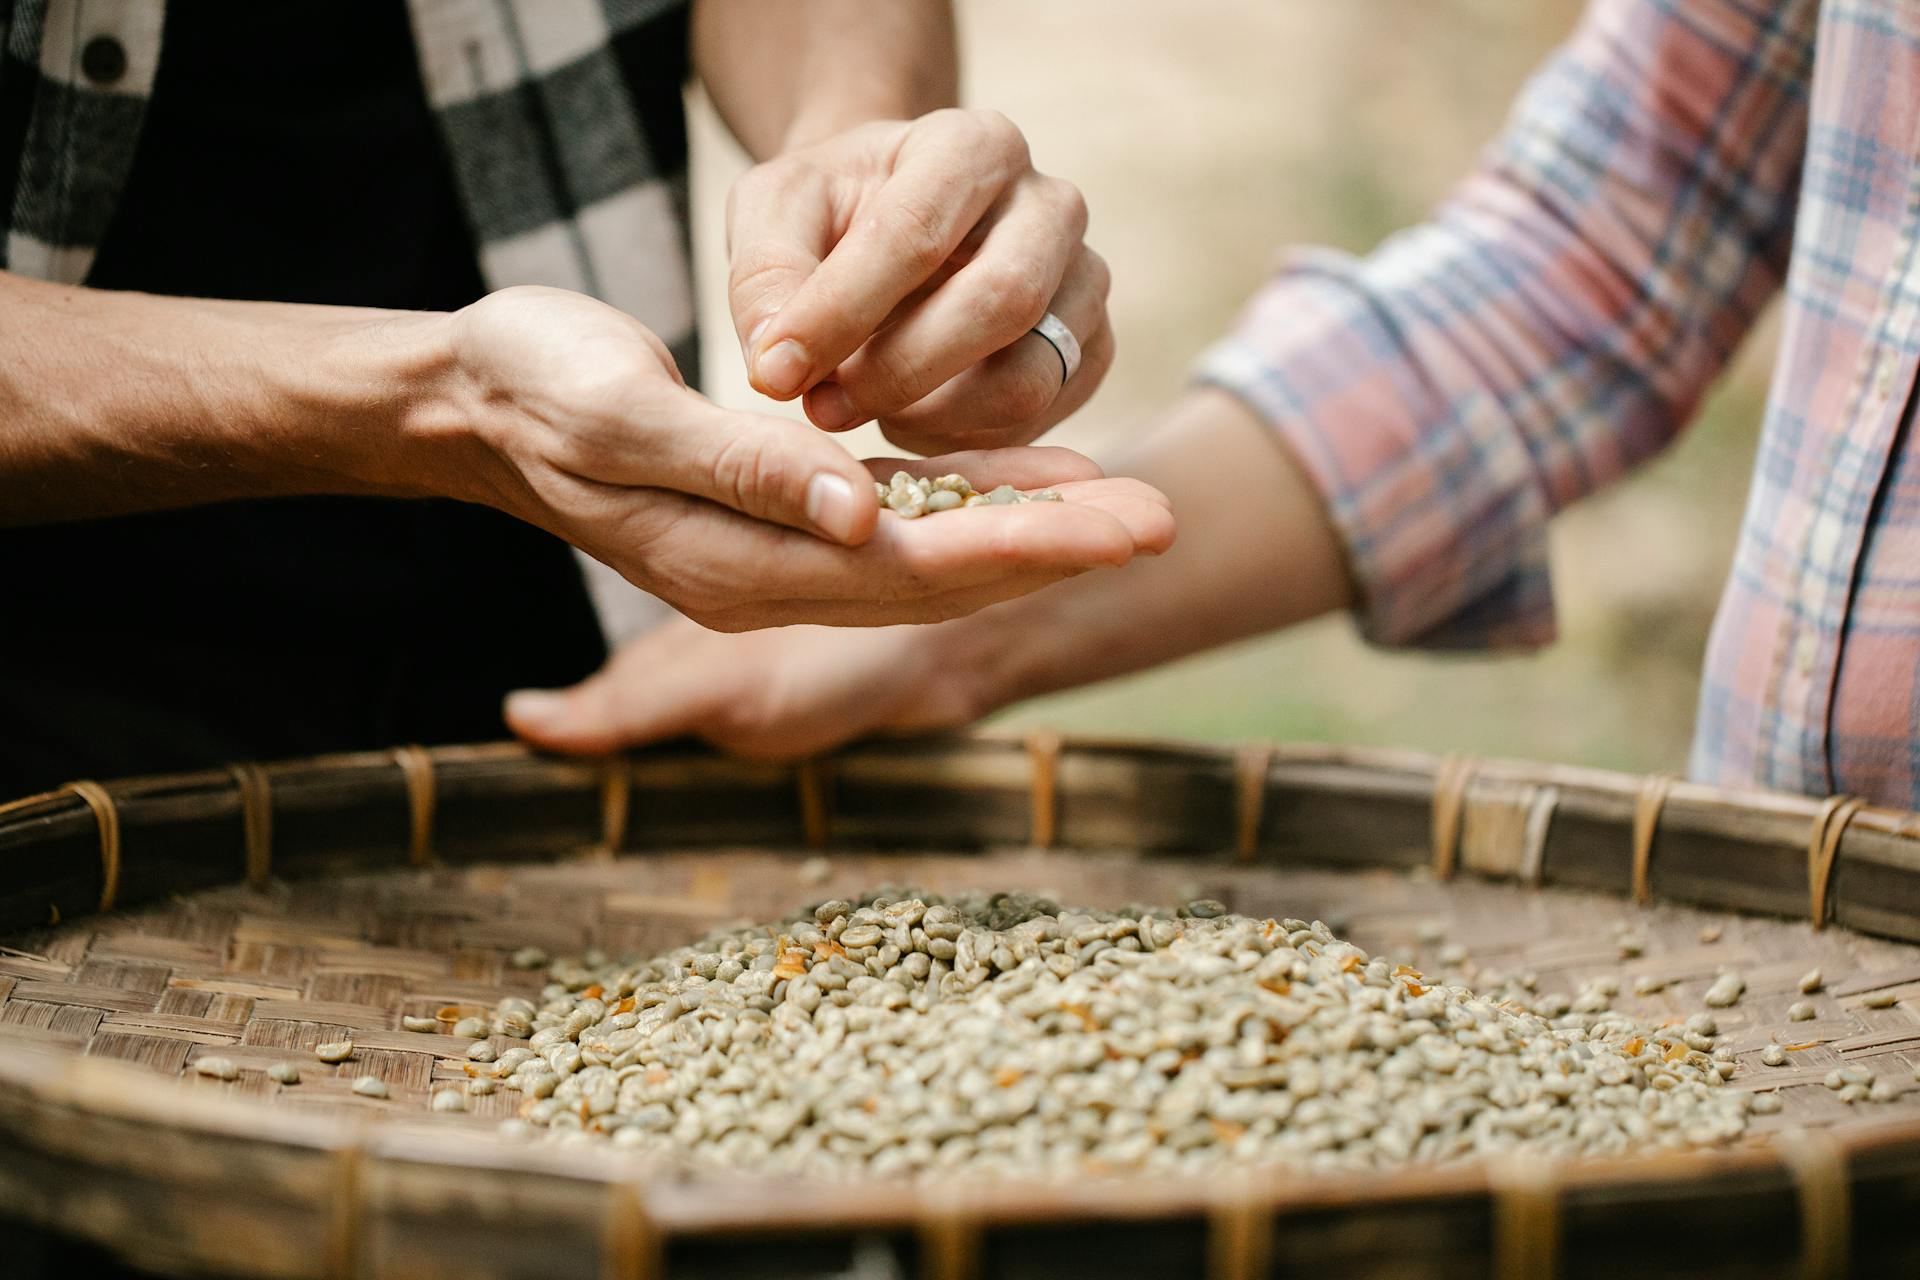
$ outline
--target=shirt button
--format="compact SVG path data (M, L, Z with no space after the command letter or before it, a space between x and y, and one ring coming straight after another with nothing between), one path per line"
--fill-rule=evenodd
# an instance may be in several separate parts
M1818 638L1813 632L1809 631L1801 634L1795 644L1793 652L1793 663L1796 670L1802 676L1810 674L1814 666L1818 653Z
M99 35L87 42L81 53L81 69L88 79L100 84L110 84L116 82L126 73L127 57L123 44L113 36Z

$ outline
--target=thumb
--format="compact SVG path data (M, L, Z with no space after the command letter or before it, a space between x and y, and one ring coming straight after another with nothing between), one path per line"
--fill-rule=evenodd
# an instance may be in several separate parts
M872 474L834 439L801 422L723 409L690 392L686 393L688 409L675 430L665 433L657 463L657 485L702 497L750 516L810 532L842 545L865 543L875 528L878 516Z

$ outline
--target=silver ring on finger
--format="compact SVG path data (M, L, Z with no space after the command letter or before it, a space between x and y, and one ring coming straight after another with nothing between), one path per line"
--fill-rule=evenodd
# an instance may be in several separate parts
M1080 344L1066 324L1055 314L1048 312L1030 332L1040 337L1053 347L1060 360L1063 371L1063 385L1071 380L1081 363L1081 351Z

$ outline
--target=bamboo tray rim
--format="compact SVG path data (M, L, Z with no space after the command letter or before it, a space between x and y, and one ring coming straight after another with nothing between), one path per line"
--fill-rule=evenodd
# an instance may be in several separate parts
M555 1146L467 1131L431 1132L430 1122L341 1124L337 1119L288 1111L255 1099L203 1096L124 1063L62 1056L35 1046L22 1046L0 1055L0 1087L24 1091L43 1105L160 1127L194 1136L301 1149L333 1160L547 1175L570 1182L630 1189L653 1227L678 1234L910 1226L934 1216L992 1224L1038 1222L1078 1211L1114 1218L1180 1217L1239 1205L1274 1214L1461 1196L1505 1197L1519 1185L1560 1194L1668 1186L1741 1172L1784 1173L1798 1186L1806 1174L1798 1152L1809 1149L1845 1163L1883 1151L1920 1146L1920 1120L1858 1123L1726 1150L1665 1151L1635 1156L1549 1161L1531 1155L1483 1156L1437 1165L1323 1174L1282 1169L1228 1170L1206 1187L1191 1178L1127 1175L1076 1182L956 1175L922 1186L865 1177L811 1183L774 1177L662 1174L638 1158L602 1144L584 1161Z
M1668 1185L1744 1172L1780 1178L1797 1189L1803 1206L1830 1201L1836 1182L1844 1206L1850 1168L1885 1151L1920 1152L1920 1120L1851 1123L1730 1151L1673 1153L1549 1162L1533 1156L1477 1158L1441 1165L1328 1176L1281 1170L1227 1173L1205 1188L1190 1180L1129 1174L1073 1186L1051 1181L949 1178L928 1189L868 1178L812 1186L781 1180L779 1197L752 1195L767 1178L668 1175L608 1145L583 1162L551 1147L413 1121L343 1124L338 1118L277 1108L254 1098L202 1095L129 1064L69 1055L25 1042L0 1042L0 1085L9 1109L37 1106L54 1112L114 1119L202 1137L306 1151L361 1171L368 1163L536 1173L632 1197L631 1211L659 1231L690 1234L861 1226L1016 1223L1094 1211L1104 1217L1269 1214L1444 1197L1489 1197L1497 1217L1521 1213L1545 1196ZM1211 743L1169 738L1024 734L1000 730L937 738L864 744L823 762L856 775L861 764L981 746L1032 757L1035 814L1072 759L1109 753L1238 767L1251 753L1264 765L1353 770L1415 793L1438 787L1451 762L1460 789L1517 785L1577 788L1630 807L1649 795L1649 779L1610 770L1497 758L1462 760L1404 749L1309 743ZM1817 824L1835 799L1666 779L1658 790L1669 812L1739 812ZM425 754L433 764L532 761L570 765L591 779L607 771L603 760L557 761L510 742L437 747ZM795 766L726 761L712 752L675 747L623 757L628 776L644 785L648 764L664 760L712 761L718 769L779 776ZM268 777L288 770L369 769L394 764L392 752L351 752L259 765ZM1920 842L1920 814L1859 805L1851 824L1908 842ZM0 824L48 817L46 806L85 808L84 798L60 790L0 805ZM121 792L229 777L215 770L117 779L107 788ZM357 1175L339 1180L343 1197L364 1196L367 1180ZM355 1221L357 1207L338 1209Z

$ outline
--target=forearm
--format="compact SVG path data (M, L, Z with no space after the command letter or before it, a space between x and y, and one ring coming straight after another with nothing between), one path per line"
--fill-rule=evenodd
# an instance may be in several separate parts
M691 20L694 66L725 123L756 161L870 120L913 118L957 101L957 70L952 10L947 0L781 0L697 0Z
M448 373L441 315L340 308L182 299L58 286L0 273L0 525L37 523L252 497L315 493L418 494L437 490L423 445L434 429L431 389Z
M1310 481L1269 430L1240 401L1220 391L1194 391L1176 407L1165 426L1114 469L1153 485L1169 497L1180 528L1177 544L1164 555L1109 572L1093 573L931 630L941 658L937 666L959 685L955 697L974 717L1038 694L1130 673L1226 643L1280 628L1349 605L1353 597L1341 546Z

